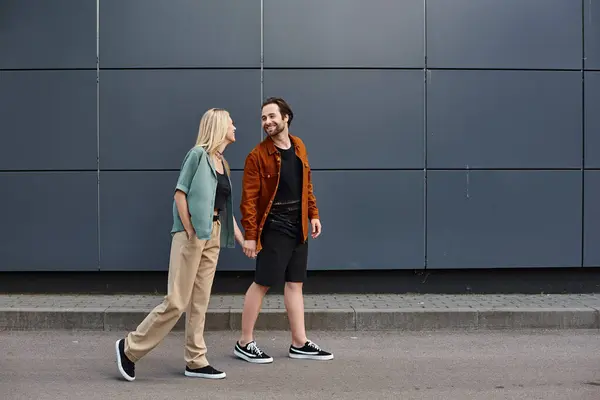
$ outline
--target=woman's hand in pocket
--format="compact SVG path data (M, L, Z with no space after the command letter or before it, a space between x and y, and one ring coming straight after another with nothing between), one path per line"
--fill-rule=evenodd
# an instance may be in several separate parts
M188 240L192 240L195 236L196 234L194 230L193 229L191 230L186 230L187 238Z

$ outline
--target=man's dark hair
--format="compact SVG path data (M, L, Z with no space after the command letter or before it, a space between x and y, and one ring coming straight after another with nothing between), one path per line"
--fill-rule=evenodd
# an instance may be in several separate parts
M267 105L272 104L276 104L278 107L282 118L287 115L288 119L287 125L290 126L294 115L288 103L284 99L276 97L269 97L262 105L261 110Z

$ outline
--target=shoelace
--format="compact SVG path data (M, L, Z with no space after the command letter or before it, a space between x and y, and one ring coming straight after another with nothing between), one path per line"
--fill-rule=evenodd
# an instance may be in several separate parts
M313 348L317 350L317 351L321 351L321 348L317 345L311 341L308 341L308 346Z
M263 353L261 349L254 343L256 342L252 342L248 344L248 349L255 354L259 355L260 357Z

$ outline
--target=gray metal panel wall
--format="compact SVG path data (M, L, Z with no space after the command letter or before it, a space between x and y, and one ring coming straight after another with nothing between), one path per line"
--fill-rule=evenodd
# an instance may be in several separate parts
M476 0L427 0L427 50L428 68L527 68L537 69L582 68L582 5L580 1L566 0Z
M585 59L584 63L585 69L594 70L600 70L600 24L598 21L600 13L600 0L583 0L584 8L585 50Z
M385 0L324 0L264 0L264 65L268 68L274 67L281 68L367 67L378 68L424 67L424 0L389 1Z
M251 69L245 70L187 69L183 70L100 70L100 169L105 170L135 170L179 169L185 153L196 143L201 116L210 107L220 107L228 109L236 127L236 143L226 150L232 168L242 169L245 156L260 139L260 120L256 117L260 110L260 70Z
M315 190L323 228L323 235L316 240L310 241L309 266L313 269L347 270L356 269L389 269L422 268L424 252L424 226L423 222L424 202L424 172L395 170L378 171L362 170L321 170L313 172Z
M97 177L95 172L0 172L0 187L2 191L0 213L2 224L0 231L0 270L8 271L69 270L96 270L98 266Z
M427 230L428 268L478 268L484 265L491 268L506 267L572 267L581 265L582 202L581 193L581 173L577 171L476 171L432 171L428 173L428 211Z
M96 0L2 0L0 8L0 69L16 69L83 68L96 69Z
M584 255L583 262L584 266L600 266L600 225L598 222L600 219L600 171L594 170L592 171L585 171L585 182L584 225L585 228L584 233Z
M168 265L169 257L170 233L173 221L172 210L174 187L178 175L178 171L101 171L100 176L101 193L100 198L100 237L101 249L100 258L102 270L162 270Z
M585 135L585 168L600 168L600 72L585 72Z
M235 210L238 217L243 158L260 139L260 97L282 96L289 100L296 114L291 130L307 143L323 225L323 237L310 243L309 269L399 269L440 268L567 267L599 265L597 218L600 133L600 38L596 20L600 0L452 0L361 1L357 0L225 0L212 2L144 0L32 0L26 3L4 0L0 17L0 178L0 219L7 226L0 240L0 270L166 270L168 266L173 190L182 158L195 140L201 115L209 107L229 108L237 127L237 142L226 151L233 170ZM250 270L255 266L238 248L222 250L220 270ZM31 229L48 239L44 242L30 240Z
M97 170L97 143L96 120L97 104L96 71L0 71L0 119L2 126L2 135L0 135L0 170Z
M228 67L260 67L260 0L225 0L213 1L165 0L100 0L100 67L105 68L119 68L208 67L219 68Z
M25 2L16 0L3 0L0 9L0 186L0 271L54 271L97 270L99 264L98 249L98 205L96 107L96 0L33 0Z
M427 97L428 129L427 144L429 168L580 168L582 161L581 153L582 145L582 96L581 73L577 71L558 72L554 71L503 71L481 70L477 71L435 70L428 75Z
M582 71L583 65L582 2L558 0L458 1L427 0L427 156L427 268L534 267L574 267L582 265L582 215L583 99Z

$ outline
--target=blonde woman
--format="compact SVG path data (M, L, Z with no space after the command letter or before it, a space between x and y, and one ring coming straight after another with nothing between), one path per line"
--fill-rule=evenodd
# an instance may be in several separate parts
M228 165L222 155L226 147L235 141L235 127L227 110L213 108L208 110L201 119L196 145L188 152L183 161L174 194L172 239L168 277L168 291L162 303L153 309L135 330L116 342L117 367L120 373L128 381L135 380L135 363L157 346L172 329L184 311L186 312L185 338L185 376L218 379L225 378L226 374L212 367L206 359L206 345L203 337L206 312L220 250L220 247L234 247L234 238L242 245L243 237L234 218ZM226 211L226 218L222 217L221 211Z

